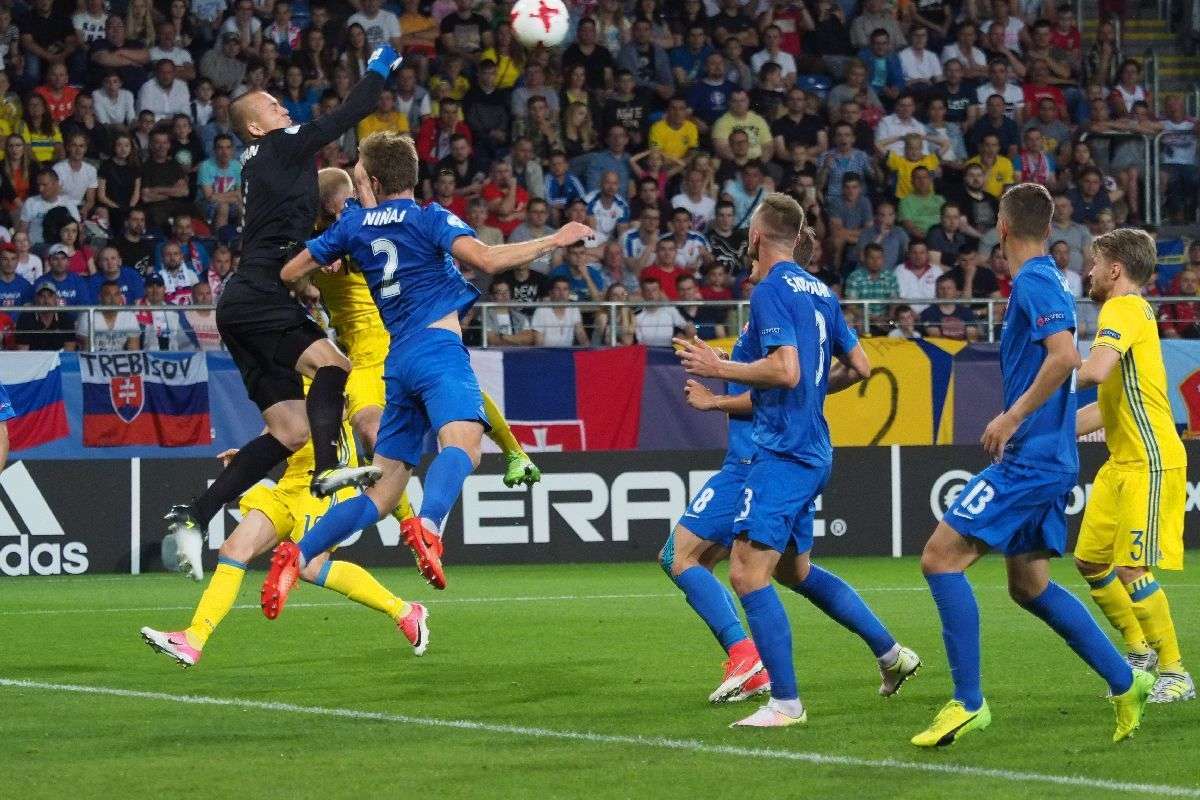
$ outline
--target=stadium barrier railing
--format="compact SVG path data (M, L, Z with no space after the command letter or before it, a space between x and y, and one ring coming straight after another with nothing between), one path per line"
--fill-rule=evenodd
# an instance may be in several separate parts
M1118 143L1141 140L1142 145L1142 210L1147 222L1156 225L1160 224L1160 220L1154 216L1158 211L1158 195L1159 191L1157 165L1154 152L1157 145L1148 135L1136 132L1114 130L1097 133L1086 131L1080 135L1080 141L1084 142L1094 139L1109 139L1109 158L1111 159L1114 141Z
M672 306L696 315L705 308L722 315L706 314L702 325L723 327L721 334L709 338L735 337L749 319L749 300L711 301L667 301L650 303L631 299L627 301L575 301L524 303L478 302L462 328L469 346L484 348L509 346L489 344L489 334L496 331L491 312L522 313L528 316L536 308L575 308L581 312L590 347L610 347L632 342L669 345L673 331L659 331L653 342L636 338L637 313L644 310ZM216 306L98 306L71 305L67 306L25 306L0 310L11 315L54 312L80 315L85 322L79 337L87 346L78 348L85 352L96 352L97 315L107 312L124 311L140 314L165 313L187 321L188 312L212 313ZM895 306L908 305L918 309L939 304L937 298L883 298L838 300L850 324L862 336L886 336L896 329L893 317ZM970 341L995 343L999 339L1007 298L959 298L945 303L971 308L976 320L965 324ZM182 322L164 342L147 342L150 326L142 326L142 349L189 352L204 348L199 346ZM1079 336L1094 334L1098 310L1090 299L1080 297L1076 301ZM1151 296L1144 298L1155 307L1178 303L1200 304L1200 296ZM930 324L918 321L915 328L920 332ZM610 321L625 318L628 323L614 324ZM5 340L5 349L15 349L9 340ZM19 332L11 330L0 336L9 337Z

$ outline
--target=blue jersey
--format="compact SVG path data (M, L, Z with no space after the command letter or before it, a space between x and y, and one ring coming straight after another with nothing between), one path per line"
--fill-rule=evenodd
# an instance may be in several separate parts
M16 412L6 388L0 383L0 423L16 417Z
M725 464L749 465L755 452L753 436L753 414L746 416L730 415L728 426L728 443ZM747 328L742 333L736 341L731 353L731 361L745 363L754 360L748 357ZM732 381L726 384L726 394L737 397L751 388Z
M0 307L10 307L26 305L31 303L33 296L32 284L19 275L14 275L11 281L0 280Z
M144 280L136 270L130 267L122 266L119 275L115 280L120 286L121 292L125 299L127 305L132 305L143 298L145 293ZM99 298L101 286L109 280L104 274L99 272L89 277L89 286L93 298Z
M782 457L813 465L832 464L832 448L823 409L827 388L826 382L833 356L847 353L857 345L857 336L846 324L837 300L824 283L793 262L778 262L755 288L751 297L749 326L746 335L748 361L763 358L776 347L789 346L797 349L801 376L796 388L753 389L754 420L753 439L758 447Z
M451 312L463 313L476 301L480 293L463 278L450 253L454 240L460 236L475 236L475 231L455 215L437 203L422 207L409 198L384 202L370 209L349 205L336 222L321 235L306 244L315 261L326 265L347 254L360 266L394 348Z
M1033 383L1047 353L1042 341L1059 331L1075 331L1075 304L1065 279L1050 256L1041 256L1026 261L1013 281L1001 339L1001 364L1003 379L1004 407L1009 408ZM1078 456L1075 438L1076 399L1073 376L1057 389L1043 405L1026 418L1006 445L1004 460L1024 465L1074 473L1078 471Z

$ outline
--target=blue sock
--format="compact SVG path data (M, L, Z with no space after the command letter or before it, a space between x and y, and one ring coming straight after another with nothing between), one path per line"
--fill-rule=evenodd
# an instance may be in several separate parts
M968 711L977 711L983 703L981 684L979 612L971 587L964 574L960 572L932 574L926 577L941 620L942 634L955 688L954 697L962 703Z
M347 500L335 503L302 538L298 546L306 561L335 546L355 532L371 525L381 519L381 514L371 499L362 493Z
M692 566L673 579L684 593L688 603L706 623L722 647L727 651L734 644L747 638L745 631L736 612L730 604L727 592L715 576L702 566Z
M1057 583L1050 581L1045 591L1036 598L1023 606L1046 623L1096 672L1108 683L1110 690L1114 696L1127 692L1132 684L1133 676L1131 668L1088 611L1081 601Z
M471 459L465 451L460 448L451 446L443 449L430 464L424 482L424 495L419 516L431 520L440 527L461 493L464 481L474 469Z
M781 700L798 700L798 691L792 655L792 640L789 620L773 586L768 585L741 597L741 603L745 611L755 643L762 661L770 676L772 697Z
M863 639L877 658L886 654L895 646L896 641L877 617L865 603L855 589L838 576L812 563L806 578L792 588L815 605L828 616Z

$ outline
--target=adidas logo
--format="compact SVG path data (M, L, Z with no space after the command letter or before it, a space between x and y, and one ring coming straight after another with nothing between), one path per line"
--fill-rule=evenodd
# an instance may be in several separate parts
M23 463L18 461L0 474L0 574L7 576L82 574L88 570L87 546L82 542L60 540L67 535ZM40 541L46 537L57 537L51 541Z

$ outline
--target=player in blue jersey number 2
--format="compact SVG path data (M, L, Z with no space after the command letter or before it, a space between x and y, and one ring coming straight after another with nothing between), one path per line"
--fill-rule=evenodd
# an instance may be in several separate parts
M441 528L467 477L479 461L481 438L487 425L481 392L462 339L459 317L478 299L479 292L463 278L455 259L491 274L511 268L593 235L589 227L572 221L553 234L526 242L488 247L465 222L435 202L421 207L412 197L418 174L417 154L411 138L391 132L376 132L362 142L354 176L363 207L350 209L286 265L280 277L294 284L316 269L348 255L361 267L391 342L385 365L386 406L380 422L373 463L382 471L379 481L365 493L336 505L306 534L299 547L289 541L277 547L262 593L263 610L270 618L278 614L304 563L394 510L422 451L423 440L430 430L436 432L440 450L425 475L420 532L405 536L423 576L436 588L443 588ZM373 197L378 203L371 208L366 200Z

